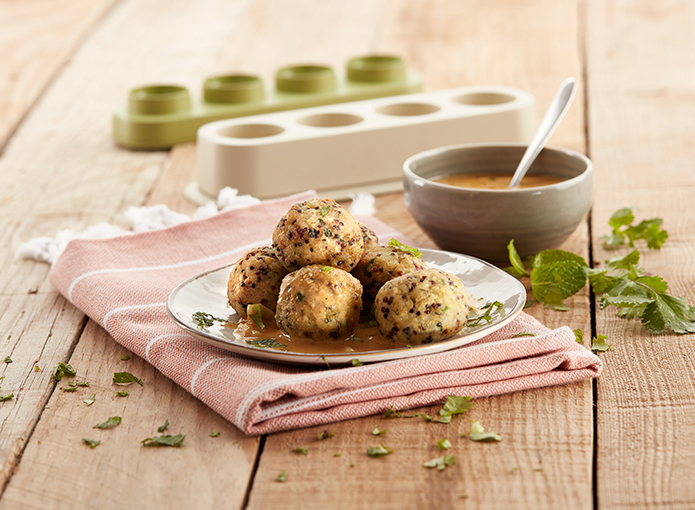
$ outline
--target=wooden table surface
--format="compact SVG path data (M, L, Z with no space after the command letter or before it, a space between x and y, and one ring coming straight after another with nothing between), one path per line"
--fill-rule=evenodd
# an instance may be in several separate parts
M616 318L615 310L599 310L587 288L568 300L572 309L564 314L535 305L527 311L551 327L582 328L585 337L607 334L610 351L599 354L606 367L598 380L480 399L468 415L504 437L501 443L477 443L459 438L471 423L463 419L440 429L420 420L389 420L376 415L330 425L334 438L318 442L319 427L249 438L139 358L119 361L125 349L54 290L47 280L49 265L15 258L17 246L30 239L106 222L126 227L125 208L162 203L189 214L196 208L182 196L183 187L194 179L195 144L184 144L169 151L135 152L119 148L112 142L110 117L132 87L149 82L173 82L197 88L206 76L229 71L255 72L270 80L277 67L299 61L321 62L340 68L350 56L374 52L401 53L423 77L426 91L480 84L515 86L536 95L540 115L565 77L577 76L580 88L571 110L550 143L587 153L595 163L594 205L590 216L562 247L598 264L609 257L599 238L609 232L607 220L618 208L636 205L639 218L662 217L670 236L661 251L642 250L641 266L669 281L671 293L695 302L695 207L691 207L695 184L695 2L639 0L477 0L275 0L0 0L0 233L3 248L0 269L0 359L10 355L12 363L0 363L0 393L16 396L0 404L0 509L417 508L556 509L695 508L695 335L648 334L638 322ZM377 197L377 216L428 247L434 246L409 218L400 192ZM147 382L125 399L105 397L89 408L81 402L90 393L111 393L111 374L126 368ZM60 391L50 372L59 362L69 362L91 386L77 395ZM166 420L187 438L182 448L143 448L139 443ZM94 424L116 414L129 418L95 450L81 443ZM438 456L436 442L445 436L453 441L457 464L441 471L422 468L422 461ZM388 428L388 445L399 453L377 460L365 455L373 427ZM290 453L297 446L310 447L309 456ZM281 470L288 472L287 483L274 481ZM440 405L420 410L435 414Z

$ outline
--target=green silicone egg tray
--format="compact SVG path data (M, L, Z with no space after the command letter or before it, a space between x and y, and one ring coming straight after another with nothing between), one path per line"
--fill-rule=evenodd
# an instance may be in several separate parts
M198 99L184 87L176 85L153 85L140 87L130 90L127 107L114 112L113 129L115 141L126 148L148 150L165 149L179 143L195 141L198 128L213 121L259 114L418 92L423 88L419 76L408 70L405 62L401 57L386 55L369 55L351 59L347 62L345 76L339 76L331 67L319 65L299 65L281 68L276 73L274 87L265 86L259 76L239 74L212 77L204 80L202 94Z

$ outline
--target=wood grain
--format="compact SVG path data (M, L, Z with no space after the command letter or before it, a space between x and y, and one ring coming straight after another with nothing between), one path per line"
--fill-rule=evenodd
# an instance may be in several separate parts
M608 233L607 218L620 207L637 206L637 220L661 216L670 236L660 251L649 251L642 245L637 245L643 255L640 264L647 274L658 274L670 283L670 292L695 303L694 265L695 237L692 227L695 215L692 205L695 177L691 169L695 151L690 135L694 132L695 54L682 49L694 46L695 5L684 0L663 3L591 1L588 8L587 46L591 156L597 168L592 233L595 260L601 262L614 254L601 248L600 236ZM694 335L650 334L637 322L618 319L613 308L597 313L597 331L607 335L612 348L602 356L606 370L598 382L598 428L597 487L599 508L659 508L682 509L695 507L695 413L693 355Z

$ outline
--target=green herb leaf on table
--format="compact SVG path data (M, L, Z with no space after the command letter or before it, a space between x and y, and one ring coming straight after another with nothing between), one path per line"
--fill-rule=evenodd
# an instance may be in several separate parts
M627 243L629 247L633 247L635 242L639 240L644 240L649 249L660 249L668 237L668 232L660 228L663 222L662 218L655 218L641 221L638 225L631 225L635 219L631 207L627 207L617 210L608 221L609 225L612 229L612 233L607 236L602 236L604 249L614 249L623 246Z
M451 442L446 438L444 438L439 441L438 441L437 445L440 450L448 449L452 447L452 446Z
M449 455L447 456L442 456L431 460L424 463L423 466L429 468L435 468L438 470L444 470L448 466L456 464L456 459L454 455Z
M220 436L220 432L216 431L214 431L210 433L209 436L213 438Z
M380 430L379 427L375 427L372 431L372 435L384 435L389 429Z
M82 401L88 406L92 405L95 401L96 394L94 393L87 399L86 399Z
M176 435L164 435L155 437L147 438L140 442L145 446L159 446L180 447L186 435L178 434Z
M9 364L13 362L10 356L7 356L4 361L7 364Z
M120 397L127 397L129 393L129 392L125 390L121 390L116 392L116 395Z
M99 445L101 441L97 440L93 440L85 438L82 438L82 441L86 444L92 449Z
M130 360L130 356L126 354L122 355L120 357L121 362L122 361L126 361Z
M451 395L447 397L445 404L440 411L440 416L451 416L462 413L473 407L470 396L457 396Z
M604 352L610 350L610 345L606 343L607 336L599 334L597 337L592 339L592 343L591 348L592 350Z
M524 265L514 245L514 240L512 239L507 246L511 267L505 269L508 273L518 278L525 276L530 276Z
M356 367L361 366L363 366L363 363L357 359L352 359L351 362L352 366Z
M211 314L199 311L192 314L192 319L196 324L199 329L204 329L213 325L215 321L220 322L226 322L226 320L221 318L216 317Z
M57 364L53 370L53 377L55 381L60 381L63 377L68 376L75 376L76 372L71 365L62 362Z
M92 428L105 429L109 429L121 424L122 420L122 418L118 416L108 418L105 422L96 425Z
M287 474L285 470L284 470L276 477L275 481L280 482L285 482L287 479Z
M0 402L2 402L10 400L14 398L14 394L12 393L8 395L0 395Z
M114 384L123 385L127 385L133 383L137 383L142 386L143 384L142 380L138 378L132 374L128 372L118 372L113 374L113 380L112 378Z
M378 458L393 453L394 450L389 449L380 444L379 445L370 447L367 448L367 456Z
M394 406L390 406L390 407L385 413L384 418L392 418L390 417L397 418L401 418L401 413L397 411L392 407Z
M323 440L334 437L335 436L334 432L333 432L329 430L325 430L318 434L318 440Z
M161 433L165 431L168 428L169 424L168 418L163 425L158 427L157 431Z
M480 310L470 309L466 325L468 327L474 327L486 323L492 322L493 314L497 312L503 317L505 315L503 302L495 301L493 302L488 302L481 307Z
M417 248L407 246L394 238L389 241L388 246L398 249L400 251L411 254L418 258L420 258L422 254Z
M475 419L472 423L471 430L469 434L469 438L474 441L481 441L486 442L501 441L502 439L499 435L489 432L485 432L485 431L480 421L475 421Z
M577 343L583 343L583 333L581 329L575 329L573 331L575 335L575 339Z
M298 447L292 449L291 452L294 453L305 455L308 455L308 449L306 448Z

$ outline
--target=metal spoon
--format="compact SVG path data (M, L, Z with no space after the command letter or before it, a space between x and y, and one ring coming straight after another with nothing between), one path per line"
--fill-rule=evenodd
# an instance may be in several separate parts
M573 78L568 78L561 84L542 121L534 137L525 152L515 172L509 185L509 189L518 187L529 168L544 146L566 113L574 97L576 90L576 80Z

